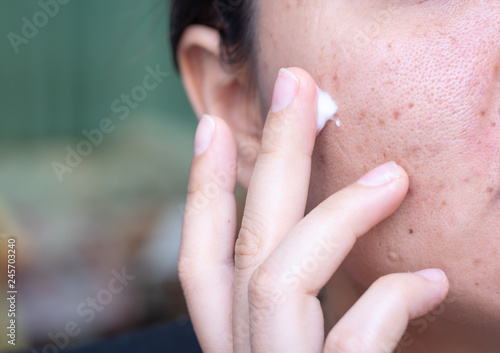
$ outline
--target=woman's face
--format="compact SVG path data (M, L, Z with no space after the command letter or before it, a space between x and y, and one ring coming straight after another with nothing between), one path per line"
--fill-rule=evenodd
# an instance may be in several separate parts
M462 316L472 306L476 311L467 314L471 321L500 326L500 20L500 2L495 0L452 1L448 0L285 0L260 0L257 45L259 84L263 106L268 107L276 74L280 67L299 66L310 72L322 88L330 93L338 103L341 128L329 123L318 139L315 153L308 208L312 208L337 190L353 182L375 166L389 160L394 160L406 169L410 177L410 191L401 208L390 218L362 238L346 261L346 268L362 284L367 286L379 276L391 272L411 271L432 267L444 268L451 281L451 296L457 301L443 315L454 316L454 310L460 310Z

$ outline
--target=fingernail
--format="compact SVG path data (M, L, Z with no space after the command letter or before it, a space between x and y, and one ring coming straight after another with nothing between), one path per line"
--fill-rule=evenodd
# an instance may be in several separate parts
M401 173L399 167L395 162L391 161L380 166L371 171L361 178L357 183L362 184L360 185L375 187L384 185L400 177Z
M215 123L212 117L208 115L203 115L203 116L198 125L195 137L194 152L195 157L199 156L207 150L210 145L212 139L215 126Z
M420 271L414 273L418 275L419 275L429 280L430 281L439 283L440 282L445 282L447 279L447 277L443 270L437 269L427 269Z
M271 112L277 112L282 110L285 108L293 101L297 94L299 85L299 79L290 71L286 69L281 69L275 84L273 96L272 101Z

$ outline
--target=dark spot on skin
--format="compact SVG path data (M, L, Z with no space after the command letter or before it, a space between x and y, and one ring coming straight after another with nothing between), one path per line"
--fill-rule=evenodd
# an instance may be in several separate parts
M336 90L339 90L339 81L337 73L335 73L332 77L332 81L334 85Z
M372 86L371 91L374 92L375 90L374 86L373 88Z
M389 43L388 46L389 49L393 48L392 47L392 43Z
M491 127L495 127L496 125L495 121L494 123L493 121L491 124Z
M322 164L326 164L326 159L324 154L323 153L319 153L319 157L320 161Z
M409 106L410 110L411 109L414 107L414 103L410 103Z
M493 188L489 187L486 189L487 194L488 193L492 193L493 192Z
M398 111L394 111L393 116L395 120L399 120L399 119L401 115L402 114Z
M447 204L447 202L446 201L442 201L442 206L446 206Z
M479 266L482 262L482 259L474 259L473 262L474 267L475 267Z
M381 126L385 126L386 124L386 123L383 119L379 118L378 120L378 124Z
M464 179L464 183L469 183L470 181L470 179L468 178L466 179Z
M478 287L479 285L479 283L478 282L473 283L476 284L474 285Z
M387 155L384 151L383 155L386 160L387 156Z
M483 110L483 112L482 110L480 114L483 118L486 114L486 111Z
M409 234L413 234L414 232L412 228L411 228L408 230Z
M415 145L410 148L410 153L413 155L417 154L421 152L422 148L421 146Z
M500 201L500 191L496 191L498 192L492 192L493 194L491 197L491 203L496 204L498 204Z

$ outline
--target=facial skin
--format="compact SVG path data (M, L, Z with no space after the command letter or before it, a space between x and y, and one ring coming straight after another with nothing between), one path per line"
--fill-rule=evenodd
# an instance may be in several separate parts
M261 0L258 8L257 49L258 90L263 112L269 107L273 84L279 68L297 66L309 71L321 87L332 95L338 104L341 129L330 121L317 140L308 205L309 210L377 165L392 159L404 167L410 176L410 192L398 211L358 241L345 263L348 272L365 288L377 278L387 273L411 271L431 267L442 268L450 278L452 303L448 304L441 316L452 321L460 314L460 322L500 330L500 4L492 0L450 1L433 0L423 1L342 0L286 1Z

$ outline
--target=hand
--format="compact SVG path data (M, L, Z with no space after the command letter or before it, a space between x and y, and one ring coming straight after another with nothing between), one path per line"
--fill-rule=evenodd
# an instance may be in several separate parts
M318 129L316 125L316 84L309 74L298 68L281 71L275 87L273 103L264 128L261 147L249 187L241 230L236 241L236 207L233 193L236 181L236 146L230 130L222 118L204 117L198 129L188 191L179 262L179 273L195 330L204 353L341 352L392 352L404 333L409 320L425 314L439 304L448 293L448 281L442 271L429 269L418 274L404 273L387 275L377 280L324 338L324 317L317 294L332 276L352 248L357 239L396 210L408 191L408 176L402 168L391 162L377 168L355 183L329 197L304 217L311 167L311 158Z

